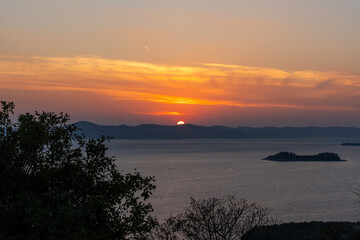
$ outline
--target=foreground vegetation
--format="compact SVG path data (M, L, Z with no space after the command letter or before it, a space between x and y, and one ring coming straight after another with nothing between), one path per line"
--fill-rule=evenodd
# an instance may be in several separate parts
M285 223L278 225L263 226L257 227L248 232L242 239L245 240L284 240L288 239L295 240L336 240L340 239L345 240L360 240L360 223L342 222L305 222L303 223Z
M212 198L200 200L191 199L191 204L184 212L168 219L163 223L156 226L151 235L151 239L164 240L170 239L175 240L207 240L211 239L232 240L236 240L241 239L243 235L253 228L274 223L274 220L269 216L270 210L265 208L254 202L248 202L247 200L238 198L233 194L223 198Z
M0 239L137 239L141 239L154 227L156 222L150 215L153 210L151 205L146 202L155 186L153 177L143 177L137 172L122 175L116 168L113 158L106 156L105 137L94 140L86 140L81 135L77 135L75 125L67 124L69 117L65 114L43 113L28 114L20 114L16 123L12 123L10 116L14 113L14 103L1 102L2 108L0 116Z

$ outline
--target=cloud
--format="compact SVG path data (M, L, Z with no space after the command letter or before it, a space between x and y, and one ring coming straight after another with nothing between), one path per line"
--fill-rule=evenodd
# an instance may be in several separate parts
M104 59L99 56L58 58L50 57L26 57L0 56L0 88L9 89L52 91L60 90L65 91L81 91L108 96L116 100L121 100L167 104L222 106L229 106L243 108L278 108L311 109L338 111L359 111L360 104L353 99L359 99L360 91L360 76L337 72L324 72L307 70L295 71L287 71L279 69L210 63L194 66L174 66L122 60ZM172 111L150 112L154 115L171 115Z
M171 111L157 111L155 112L133 112L136 114L146 115L163 116L168 115L172 116L189 115L189 113L183 113Z

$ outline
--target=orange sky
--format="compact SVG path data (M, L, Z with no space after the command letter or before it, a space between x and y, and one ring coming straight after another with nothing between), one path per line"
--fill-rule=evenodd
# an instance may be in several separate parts
M23 110L23 103L28 107L30 102L32 109L40 109L69 112L76 120L85 119L94 119L98 122L114 124L118 123L137 124L143 122L155 122L165 124L172 124L178 120L182 120L199 124L221 124L223 120L227 125L246 124L265 125L282 123L281 119L292 121L298 124L295 116L303 114L334 115L334 121L343 115L348 116L358 116L360 108L360 76L336 72L300 71L286 71L277 69L208 63L189 66L163 65L140 62L106 59L98 57L80 57L64 58L0 56L0 93L8 100L14 101ZM329 124L335 124L330 118ZM270 122L264 121L266 117ZM306 124L312 124L309 120Z
M102 124L122 124L135 125L143 123L174 124L179 120L201 125L256 126L360 126L360 31L358 25L360 21L360 2L356 0L322 0L318 1L302 0L287 1L283 0L244 1L224 0L175 1L155 0L122 1L72 0L55 1L51 0L0 0L0 100L15 101L17 112L40 110L68 112L74 121L87 120Z

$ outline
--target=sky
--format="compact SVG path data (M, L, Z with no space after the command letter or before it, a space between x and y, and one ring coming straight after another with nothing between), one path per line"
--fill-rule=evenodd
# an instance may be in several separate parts
M360 126L360 1L354 0L149 0L0 0L0 99L15 102L17 113L40 111L66 112L70 114L72 121L86 120L100 124L117 125L123 124L132 125L147 123L174 125L180 120L197 125L256 126Z

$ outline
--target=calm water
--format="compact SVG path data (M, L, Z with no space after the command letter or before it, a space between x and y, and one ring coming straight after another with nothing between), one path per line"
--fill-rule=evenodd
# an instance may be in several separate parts
M357 198L352 192L355 188L360 188L360 147L349 147L341 146L340 142L359 141L359 139L290 139L280 140L276 139L258 140L216 140L203 139L199 140L114 140L109 143L109 154L115 156L119 167L124 173L131 171L135 168L144 175L155 176L157 188L151 200L155 209L155 215L162 219L174 214L178 213L188 205L191 196L205 198L212 196L221 196L235 193L239 196L261 204L272 209L272 214L279 217L281 221L307 221L311 220L336 221L351 221L360 220L360 204L356 203ZM334 152L339 154L342 159L350 160L347 162L323 162L319 163L309 162L273 162L260 159L280 151L290 151L300 154L316 154L320 152Z

